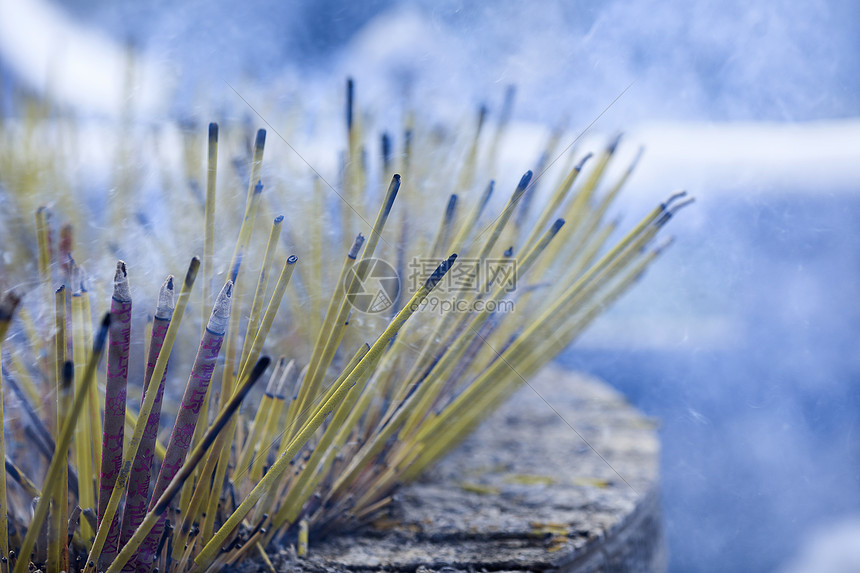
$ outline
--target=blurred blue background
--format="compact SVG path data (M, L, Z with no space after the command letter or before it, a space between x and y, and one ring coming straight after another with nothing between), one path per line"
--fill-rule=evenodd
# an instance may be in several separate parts
M447 108L499 100L506 85L517 84L516 121L555 122L565 116L574 131L583 128L627 88L593 128L606 133L645 126L642 144L672 128L674 138L725 125L771 136L762 154L773 161L725 159L726 146L711 148L700 142L692 165L681 140L670 154L657 154L648 172L630 182L631 212L683 184L695 193L700 203L672 227L679 240L644 281L559 360L566 365L594 373L623 391L638 408L662 421L664 504L672 571L770 571L784 567L802 552L810 536L860 514L860 344L860 178L860 138L847 136L848 145L830 152L832 129L860 135L860 4L854 1L592 2L325 1L300 3L260 0L242 3L189 1L28 3L30 9L2 0L0 9L0 64L5 86L19 84L43 92L47 57L27 61L9 41L12 26L30 25L33 45L38 45L45 12L75 33L96 35L120 45L129 43L165 73L161 77L169 95L154 98L153 108L167 114L185 114L202 91L214 102L236 102L222 81L250 80L274 86L299 81L310 91L340 89L345 75L354 75L367 102L411 88L417 100L444 114ZM90 104L86 90L53 86L57 97L84 109ZM799 127L790 140L780 138L780 127Z

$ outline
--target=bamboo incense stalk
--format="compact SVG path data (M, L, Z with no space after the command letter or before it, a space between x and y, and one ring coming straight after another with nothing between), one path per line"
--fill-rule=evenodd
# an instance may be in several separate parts
M203 232L204 240L202 263L202 296L203 304L201 305L203 314L201 326L204 331L208 319L209 303L211 299L213 258L215 238L215 217L218 151L218 123L209 123L208 132L208 144L206 190L204 217L204 228Z
M483 193L468 215L463 221L458 228L457 233L451 243L445 246L449 249L458 249L462 250L465 245L468 238L475 230L477 223L490 200L494 191L495 181L492 179L484 189Z
M68 517L68 463L62 465L59 478L56 486L52 491L52 499L51 526L49 530L49 543L48 564L49 570L63 571L68 569L68 546L65 542ZM69 396L64 394L62 373L66 358L66 305L65 286L61 286L55 293L54 304L55 326L54 360L55 368L55 390L56 394L55 409L55 445L59 439L60 432L69 409Z
M249 185L246 202L245 210L237 242L229 265L230 279L236 284L238 270L241 263L241 259L250 239L258 209L260 196L263 188L260 178L260 174L266 139L266 130L260 129L257 133L254 146L254 151L250 171Z
M473 137L464 162L460 171L457 187L457 191L468 191L471 187L474 181L475 168L477 161L481 136L488 110L485 106L481 106L478 113L477 124L475 133Z
M48 222L50 214L49 210L44 206L40 206L36 211L35 219L38 249L38 262L39 276L43 299L43 308L47 310L52 308L54 304L51 271L51 239L49 223Z
M101 465L102 426L101 401L98 385L97 383L90 386L90 397L88 401L89 419L89 425L90 431L89 438L91 442L90 449L93 460L93 505L89 509L96 513L98 501L98 481L96 471ZM81 296L83 304L85 346L88 356L93 343L91 299L82 274L81 289Z
M240 365L240 372L248 360L250 350L258 331L261 314L270 274L269 270L273 260L284 217L279 214L273 221L256 287L248 321L241 354L243 361Z
M556 152L563 133L562 125L566 122L559 122L552 130L545 146L541 153L533 171L537 174L536 183L541 181L542 177L556 159L568 151L566 150L560 154ZM536 193L536 185L532 185L522 198L520 204L515 223L518 228L523 228L525 223L529 217Z
M450 195L446 208L430 252L432 257L440 257L441 254L448 245L449 237L456 212L458 197L455 193Z
M90 404L92 394L88 394L83 398L86 411L78 420L74 442L75 464L78 469L79 477L77 493L79 504L83 508L90 508L96 506L94 470L92 451ZM73 358L76 365L75 386L75 396L82 392L85 386L84 374L87 362L87 351L83 294L82 290L78 290L72 294L72 318ZM89 540L94 533L87 522L81 522L81 534L85 540ZM74 280L78 278L78 271L76 271ZM82 284L77 280L77 284Z

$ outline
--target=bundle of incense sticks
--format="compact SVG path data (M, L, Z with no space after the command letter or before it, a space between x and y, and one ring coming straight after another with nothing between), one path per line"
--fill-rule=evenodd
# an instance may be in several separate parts
M268 553L293 544L299 557L313 551L313 538L361 526L386 511L398 486L418 477L583 331L589 323L635 282L669 242L656 242L659 231L689 199L676 192L622 234L608 213L640 157L610 177L619 142L616 137L594 153L561 147L562 130L553 131L530 171L514 181L495 180L514 95L508 92L494 132L488 135L489 112L482 107L476 127L457 137L423 127L414 115L406 115L401 138L382 133L378 156L368 152L368 132L350 80L347 87L345 152L337 186L306 163L262 167L267 131L250 138L241 126L209 125L208 136L186 128L179 180L160 160L151 165L165 188L160 201L136 202L146 187L140 166L152 140L131 141L131 128L122 125L115 186L108 202L93 206L68 170L76 158L62 140L78 128L54 115L0 124L0 197L5 206L0 232L3 293L0 303L1 387L6 409L0 440L7 470L0 473L0 569L22 572L34 567L57 571L217 571L246 557L272 565ZM219 145L231 151L231 168L219 165ZM247 192L231 193L239 178L247 178ZM266 374L265 391L251 389ZM510 192L498 208L493 195ZM130 165L128 149L136 149L138 158Z

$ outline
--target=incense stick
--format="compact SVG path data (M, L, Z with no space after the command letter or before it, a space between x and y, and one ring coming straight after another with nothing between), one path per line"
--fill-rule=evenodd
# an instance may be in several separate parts
M145 515L149 495L150 477L155 444L157 437L164 389L167 373L167 364L156 389L152 389L152 377L157 365L174 312L174 277L170 274L165 280L159 292L155 314L153 319L141 400L146 403L149 391L155 393L150 410L134 460L128 481L125 506L121 526L121 536L118 544L107 542L102 551L101 566L109 564L120 547L126 543Z
M131 321L132 302L129 288L126 264L122 261L118 261L114 281L114 289L111 305L111 324L109 335L103 433L102 461L99 483L98 514L99 524L102 521L107 503L121 466L124 431ZM116 517L111 525L107 543L108 547L117 545L119 534L119 521Z

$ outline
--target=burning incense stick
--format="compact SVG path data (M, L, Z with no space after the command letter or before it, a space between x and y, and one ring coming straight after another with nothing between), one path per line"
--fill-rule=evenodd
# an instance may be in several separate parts
M150 484L150 475L154 452L154 446L158 432L162 401L167 372L166 365L157 389L151 391L151 380L160 356L175 308L174 295L174 279L171 274L164 282L159 292L156 310L153 321L143 386L142 402L147 402L147 391L156 393L133 464L128 483L125 506L121 527L121 536L117 544L109 535L102 553L102 565L109 564L119 548L126 543L145 515Z
M223 339L229 322L233 284L229 279L217 297L214 307L205 332L201 340L198 351L170 439L165 457L151 496L150 511L154 508L156 500L162 495L185 461L185 457L191 445L191 439L198 421L198 415L213 375ZM161 538L164 526L163 514L142 544L136 560L141 563L148 563L153 560L158 543Z
M114 291L111 303L111 325L109 335L107 367L107 382L105 392L105 404L101 471L99 483L98 523L102 521L109 497L117 478L121 466L125 416L132 303L125 262L118 260L114 281ZM119 532L119 520L115 518L108 536L108 546L114 546L118 542Z

